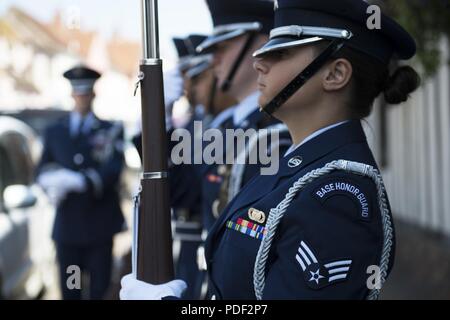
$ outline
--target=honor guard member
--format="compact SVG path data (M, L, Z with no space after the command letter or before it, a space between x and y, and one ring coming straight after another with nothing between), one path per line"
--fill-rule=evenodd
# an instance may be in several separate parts
M197 262L197 250L202 242L202 220L201 209L202 199L201 178L204 165L196 164L194 160L196 150L192 149L193 151L190 164L171 165L170 178L173 189L171 197L176 219L175 237L181 241L180 252L177 264L177 276L182 279L187 279L188 287L183 296L186 299L200 299L204 272L199 270ZM193 113L191 119L185 128L193 139L202 137L202 130L210 127L213 118L231 106L235 104L235 100L231 98L225 93L217 89L217 83L212 66L213 60L211 54L199 54L194 49L207 37L196 35L191 35L185 39L185 44L191 54L191 58L188 62L189 66L184 73L184 93L193 109ZM193 124L201 122L202 126L198 127ZM193 287L189 288L189 283L194 283ZM192 147L195 140L191 140Z
M258 0L207 0L214 26L213 34L204 41L197 49L200 52L212 53L214 57L214 66L219 88L237 100L238 104L233 107L233 112L220 127L225 135L226 129L252 129L257 130L265 128L276 123L275 120L260 112L258 107L257 74L252 67L252 53L267 40L270 29L273 25L273 2ZM229 200L228 192L232 179L232 164L226 162L226 153L233 152L235 158L240 151L233 146L224 144L223 163L207 166L203 175L203 211L205 232L210 229ZM235 189L240 189L246 182L259 173L260 165L247 165L241 173L240 182ZM289 137L285 137L282 143L281 149L285 151L291 144Z
M254 53L261 94L259 102L262 109L287 124L294 143L281 162L278 174L271 176L259 176L247 184L226 208L209 234L205 248L211 292L216 299L376 299L393 265L395 240L393 222L383 182L361 125L361 120L370 114L375 98L382 94L387 103L396 104L406 101L408 97L420 84L420 78L411 67L404 65L394 70L388 68L393 59L411 59L416 53L415 41L401 26L384 14L380 14L381 29L370 29L367 24L369 4L361 0L280 0L276 2L275 25L268 42ZM175 287L165 284L158 286L143 283L128 277L122 280L122 297L157 299L169 294L176 295Z
M174 164L169 159L169 167L171 192L170 196L175 220L175 226L174 239L180 242L180 248L178 258L176 262L176 277L184 280L189 286L182 296L186 299L199 299L204 276L199 270L197 264L197 249L202 243L201 189L200 179L201 165L194 164L194 147L192 153L188 163ZM207 36L191 35L183 40L184 46L189 53L188 58L181 62L180 68L182 68L184 93L189 103L191 110L191 117L187 124L181 129L184 133L188 132L190 139L189 143L193 147L195 138L202 135L194 124L200 121L206 125L208 107L203 99L208 98L209 92L197 92L204 95L199 97L196 92L201 86L209 85L202 82L214 79L202 79L202 73L211 66L212 60L211 55L199 55L195 50L196 46L204 40ZM172 141L179 131L170 131L169 153L180 140Z
M57 123L48 127L45 133L43 153L37 171L37 180L57 208L52 237L56 244L57 256L59 264L60 283L63 299L81 299L80 278L75 281L73 276L89 275L89 299L102 299L104 294L110 283L112 262L113 236L124 228L124 220L121 209L118 189L124 161L123 156L123 129L121 125L98 119L92 110L92 102L95 96L93 87L100 74L89 68L80 65L65 72L64 77L69 80L72 86L72 96L75 102L75 107L68 117L62 119Z

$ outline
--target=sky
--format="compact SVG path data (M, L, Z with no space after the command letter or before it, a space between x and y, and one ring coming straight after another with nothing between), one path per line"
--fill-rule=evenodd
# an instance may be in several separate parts
M61 11L64 17L79 12L81 29L96 30L106 37L110 37L115 31L121 36L141 42L141 14L140 10L141 0L0 0L0 16L4 14L10 6L18 7L40 21L51 21L57 11ZM160 45L161 51L174 50L171 41L173 36L183 36L193 33L210 33L213 28L205 0L159 0Z

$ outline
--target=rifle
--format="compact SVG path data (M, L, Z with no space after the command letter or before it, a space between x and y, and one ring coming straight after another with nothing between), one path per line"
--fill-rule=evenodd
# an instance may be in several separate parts
M139 77L141 89L142 127L142 143L143 171L141 179L141 189L137 199L135 216L134 241L134 251L133 261L136 268L135 272L137 279L154 284L166 283L174 278L170 207L169 198L167 149L162 66L162 61L159 56L158 15L157 0L142 0L143 50L143 58L140 62L140 70Z

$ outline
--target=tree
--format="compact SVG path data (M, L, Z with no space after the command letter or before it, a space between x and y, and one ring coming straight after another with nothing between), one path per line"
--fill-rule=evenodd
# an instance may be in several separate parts
M440 50L440 40L442 36L450 37L450 0L375 0L370 2L381 6L386 13L395 19L413 36L417 43L417 60L423 67L426 76L430 76L436 72L442 61L442 56Z

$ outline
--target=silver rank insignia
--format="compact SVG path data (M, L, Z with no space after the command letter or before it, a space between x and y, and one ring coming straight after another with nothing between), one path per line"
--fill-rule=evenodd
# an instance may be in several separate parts
M248 216L251 220L261 224L264 224L265 220L266 220L266 216L264 212L256 209L254 208L250 208L248 211Z
M339 281L344 281L350 271L352 260L348 259L333 261L323 265L319 262L314 254L307 244L302 240L295 257L303 272L305 281L308 286L313 289L320 289Z

